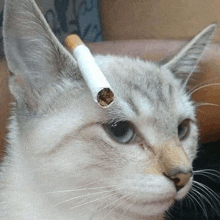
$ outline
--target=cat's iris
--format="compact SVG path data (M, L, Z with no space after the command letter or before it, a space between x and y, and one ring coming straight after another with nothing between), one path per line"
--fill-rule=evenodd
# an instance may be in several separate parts
M178 129L178 135L180 140L182 140L186 138L188 136L190 127L190 119L186 119L184 120L179 124Z
M116 141L120 143L127 144L125 143L130 143L133 139L135 135L134 127L130 122L126 121L117 121L119 122L108 123L110 124L105 124L104 127L107 132L110 136L112 138Z

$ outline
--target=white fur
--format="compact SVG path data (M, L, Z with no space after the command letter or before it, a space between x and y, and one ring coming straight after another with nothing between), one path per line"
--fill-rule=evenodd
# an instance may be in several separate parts
M7 154L1 167L0 182L0 212L1 220L77 220L130 220L162 218L163 214L175 201L183 198L191 188L192 178L182 189L177 192L174 182L163 173L176 169L187 170L195 157L198 137L196 123L191 123L189 136L183 141L179 141L177 129L180 121L188 118L195 122L195 108L183 85L187 77L182 76L177 70L178 65L184 70L183 63L194 68L197 62L181 62L195 55L199 59L206 41L211 37L214 28L212 26L193 40L181 53L165 65L152 63L126 57L106 56L96 56L96 61L112 86L115 92L115 103L111 105L109 109L103 109L94 102L80 74L76 62L54 37L34 1L30 0L7 0L5 9L4 22L4 39L6 56L9 68L14 74L10 80L10 89L16 100L16 104L10 121ZM135 128L136 138L131 143L122 144L112 139L102 125L115 120L126 120L131 122ZM188 161L184 164L178 154L172 156L172 152L183 152ZM28 46L35 41L37 49ZM18 17L22 22L15 22ZM34 34L29 42L30 34ZM44 65L38 65L42 61ZM24 48L29 48L27 52Z

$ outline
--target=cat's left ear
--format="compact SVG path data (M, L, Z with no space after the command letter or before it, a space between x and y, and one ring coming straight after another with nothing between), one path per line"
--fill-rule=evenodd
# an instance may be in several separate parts
M168 61L162 61L161 64L173 72L177 78L181 79L185 82L189 77L196 69L198 63L203 53L206 48L211 42L212 37L217 27L217 25L216 24L212 24L207 27L190 41L187 45L182 48L179 53L176 54L172 59L167 62Z
M40 98L47 95L48 91L56 85L60 83L64 80L69 80L73 86L83 81L78 68L77 62L73 57L61 44L54 35L37 5L34 0L5 0L4 20L3 24L4 48L8 67L11 73L10 82L10 90L16 101L22 106L27 106L30 111L39 107L41 102Z

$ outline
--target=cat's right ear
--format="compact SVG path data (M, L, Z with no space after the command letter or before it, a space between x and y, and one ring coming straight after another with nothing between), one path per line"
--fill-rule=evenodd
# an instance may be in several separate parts
M212 24L207 27L190 41L190 42L181 49L177 54L167 61L166 59L158 63L172 71L173 72L177 78L181 79L183 82L187 82L192 73L196 70L199 61L203 53L206 48L210 43L213 35L217 27L217 25L216 24Z
M8 67L12 75L10 78L10 89L16 101L22 105L27 104L31 110L32 107L36 108L39 104L37 98L53 84L70 77L73 82L75 78L78 82L83 79L79 73L76 61L73 57L60 43L56 38L49 27L44 17L34 1L35 0L6 0L5 4L3 28L4 46Z

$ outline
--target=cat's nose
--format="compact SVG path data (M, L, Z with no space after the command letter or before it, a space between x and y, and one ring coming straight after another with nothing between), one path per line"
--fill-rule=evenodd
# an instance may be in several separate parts
M192 176L192 170L191 170L187 172L182 173L184 172L180 172L170 175L166 175L168 178L174 182L177 192L178 191L184 187L189 181L191 176Z

